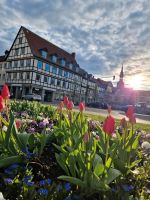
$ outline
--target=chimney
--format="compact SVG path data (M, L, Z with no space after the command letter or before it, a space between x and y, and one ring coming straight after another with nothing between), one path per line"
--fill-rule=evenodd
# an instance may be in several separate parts
M7 49L5 52L5 58L9 53L9 51Z
M76 54L74 53L76 52L72 52L72 54L71 54L74 59L75 59Z

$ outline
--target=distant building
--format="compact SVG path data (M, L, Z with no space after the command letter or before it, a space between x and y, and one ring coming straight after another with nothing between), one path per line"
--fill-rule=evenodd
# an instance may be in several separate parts
M91 102L95 101L96 82L92 75L88 74L86 71L81 68L77 62L75 57L75 53L69 53L53 44L43 38L32 32L24 27L21 27L11 47L4 60L3 61L4 57L1 57L1 62L3 67L0 70L4 69L1 75L2 80L1 84L4 84L4 79L10 88L11 93L14 98L20 98L24 95L30 93L34 93L42 95L42 101L56 101L62 100L64 95L68 95L70 99L74 100L75 103L79 103L81 100L87 102Z
M97 85L97 101L107 103L107 104L111 104L112 102L113 89L113 85L111 81L105 81L101 79L98 78L96 81Z
M128 105L131 104L135 104L136 100L136 92L131 88L126 88L125 86L124 79L124 75L123 66L122 66L120 74L120 78L117 84L117 86L114 90L114 94L113 101L114 104L125 104L123 105L128 104Z

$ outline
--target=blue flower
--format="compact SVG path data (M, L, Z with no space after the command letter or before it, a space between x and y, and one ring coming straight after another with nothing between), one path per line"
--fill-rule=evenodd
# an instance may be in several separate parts
M4 178L4 182L8 184L12 184L13 182L14 181L10 178L6 178L5 180Z
M50 185L52 184L52 180L49 178L46 180L49 186Z
M46 181L45 180L41 180L40 182L39 180L39 185L42 186L46 184Z
M20 166L16 163L15 163L9 167L12 169L15 169L19 167Z
M28 147L24 150L21 151L26 154L27 159L30 159L33 155L34 154L30 152Z
M68 191L72 188L71 187L70 183L66 183L64 186L67 192Z
M129 185L126 184L122 186L124 191L126 192L130 192L134 187L131 185L127 186Z
M35 185L34 184L34 182L26 182L26 185L31 186Z
M8 168L4 170L4 173L11 175L13 174L13 173L12 169Z
M33 179L32 178L31 176L26 176L24 179L24 183L29 186L31 186L35 183L30 181Z
M48 190L46 189L40 188L38 191L38 193L42 196L47 196L48 194Z

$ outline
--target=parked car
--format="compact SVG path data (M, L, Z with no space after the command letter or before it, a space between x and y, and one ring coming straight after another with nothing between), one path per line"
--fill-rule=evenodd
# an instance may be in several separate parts
M42 97L40 95L36 94L25 94L27 95L23 95L22 98L22 99L29 100L41 101L42 99Z
M108 107L106 103L100 102L90 102L92 103L88 103L87 106L89 107L98 108L107 109L107 107Z

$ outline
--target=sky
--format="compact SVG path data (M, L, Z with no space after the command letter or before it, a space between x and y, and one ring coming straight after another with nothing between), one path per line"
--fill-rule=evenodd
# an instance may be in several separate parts
M0 55L4 53L5 50L10 48L15 37L21 25L40 35L61 48L71 53L76 51L76 59L81 68L85 69L88 73L92 73L97 78L101 78L105 80L112 81L112 78L115 74L114 86L119 79L119 74L123 63L125 76L124 78L126 86L138 89L150 90L150 9L150 0L54 0L0 0Z

